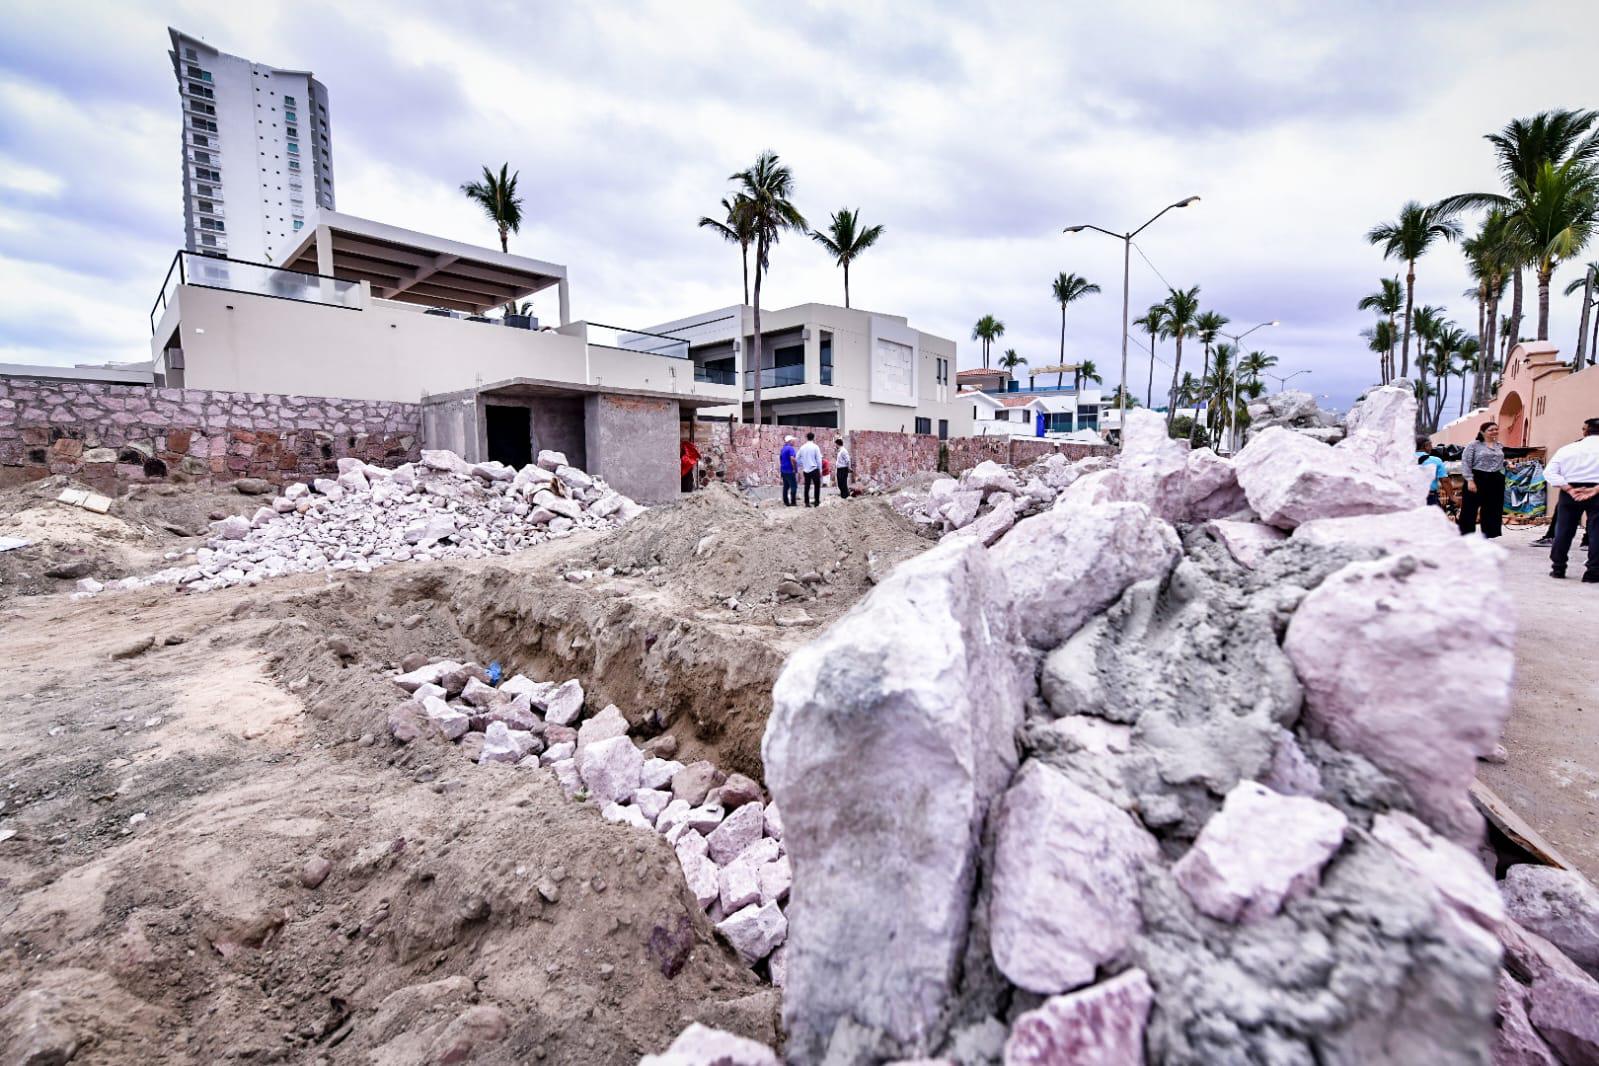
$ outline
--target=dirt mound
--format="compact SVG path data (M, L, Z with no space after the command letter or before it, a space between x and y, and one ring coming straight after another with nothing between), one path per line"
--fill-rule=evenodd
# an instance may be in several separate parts
M425 740L397 749L381 736L387 710L403 696L387 678L402 656L427 648L486 661L492 655L461 633L446 606L455 566L401 564L383 573L329 583L321 574L182 598L158 590L75 604L59 597L12 601L0 633L0 686L21 696L0 725L0 827L0 1046L74 1063L356 1060L383 1064L446 1061L632 1064L694 1020L774 1040L777 998L719 942L684 883L671 848L654 835L602 821L593 806L567 801L548 773L468 765L453 746ZM142 654L113 660L111 654L145 635L157 638Z
M885 497L859 497L844 501L828 495L821 508L786 508L777 503L756 504L726 485L715 484L673 505L653 508L595 546L587 557L587 566L645 577L652 585L670 590L686 603L735 611L740 622L803 624L794 608L799 608L809 621L824 622L845 611L897 562L928 549L931 541L910 522L892 510Z
M25 538L30 545L0 553L0 602L14 596L36 595L70 588L83 576L105 581L147 571L163 564L166 553L193 547L196 538L208 536L210 515L249 514L259 505L259 498L242 495L232 489L166 484L135 485L114 500L109 513L100 514L56 501L63 489L87 487L64 476L54 476L0 491L0 536Z

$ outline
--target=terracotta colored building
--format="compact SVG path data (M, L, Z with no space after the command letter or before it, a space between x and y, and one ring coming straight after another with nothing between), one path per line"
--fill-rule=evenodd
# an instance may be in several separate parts
M1493 418L1500 425L1502 444L1513 447L1543 447L1550 456L1558 448L1581 437L1583 420L1599 416L1599 364L1576 372L1558 357L1558 348L1547 340L1520 343L1511 350L1503 380L1487 408L1479 408L1444 426L1433 435L1434 442L1462 445L1474 439L1481 423Z

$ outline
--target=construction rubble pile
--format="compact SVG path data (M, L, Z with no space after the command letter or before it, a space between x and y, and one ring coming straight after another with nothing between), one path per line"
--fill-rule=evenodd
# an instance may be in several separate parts
M1305 391L1287 390L1258 399L1248 404L1247 411L1250 420L1246 436L1252 439L1268 428L1279 427L1293 430L1329 444L1335 443L1344 437L1345 431L1336 414L1321 411L1313 395ZM1396 381L1395 386L1403 386L1409 383Z
M932 528L945 535L964 530L987 545L1002 537L1017 520L1048 510L1060 493L1083 475L1108 467L1112 460L1097 456L1074 462L1057 453L1039 459L1021 472L988 459L955 477L944 477L934 480L926 489L908 488L896 493L891 502L894 508L920 526Z
M791 656L777 682L763 749L767 783L782 810L794 874L784 996L786 1062L873 1063L932 1058L943 1063L1571 1063L1599 1061L1599 905L1580 876L1518 865L1496 886L1481 819L1468 797L1478 758L1491 753L1511 703L1512 637L1503 621L1502 549L1480 538L1459 538L1439 509L1423 507L1426 483L1413 461L1414 397L1404 388L1381 388L1350 413L1347 437L1332 446L1282 426L1264 429L1230 462L1168 438L1160 416L1130 411L1124 454L1064 485L1051 504L994 539L956 535L902 565L820 637ZM769 1050L694 1026L655 1063L776 1062ZM959 491L1034 497L965 478Z
M236 515L215 522L207 546L196 550L190 563L104 585L90 578L79 583L81 593L96 594L104 589L172 585L195 591L223 588L293 573L351 570L363 572L390 563L416 559L473 558L510 553L585 528L604 528L625 523L645 508L568 462L562 453L546 450L521 470L496 462L468 463L453 452L424 450L419 461L388 469L353 458L339 458L337 479L317 478L310 486L294 482L250 518Z
M760 785L746 775L724 773L706 760L685 764L674 759L676 740L668 733L639 745L629 736L630 722L614 704L585 717L585 694L579 681L539 682L518 673L496 686L493 676L477 664L445 660L418 664L393 679L411 698L388 713L387 728L394 740L407 744L433 733L458 744L465 755L480 765L494 763L551 770L568 798L594 800L604 819L660 834L674 849L688 887L717 930L748 966L764 965L764 975L776 985L784 984L783 944L789 927L783 910L792 878L778 806L766 802Z

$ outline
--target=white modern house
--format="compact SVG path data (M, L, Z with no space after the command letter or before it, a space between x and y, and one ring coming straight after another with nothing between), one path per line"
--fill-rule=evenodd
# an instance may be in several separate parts
M905 317L809 302L788 308L761 310L761 422L828 427L843 431L876 430L924 434L947 438L971 433L970 406L956 401L954 379L956 342L912 328ZM743 404L703 411L702 417L756 421L753 389L755 382L753 308L735 305L649 327L636 341L642 348L679 339L687 343L697 380L742 387Z
M968 388L958 393L958 399L969 407L973 421L973 432L979 435L1037 436L1058 438L1070 435L1082 438L1085 433L1097 434L1105 425L1105 409L1108 402L1099 389L1072 390L1068 388L1036 391L990 391Z
M200 40L170 28L171 58L182 110L182 152L185 246L190 252L205 252L257 263L268 262L269 251L303 228L309 208L334 209L335 200L328 93L310 72L273 67L222 52Z

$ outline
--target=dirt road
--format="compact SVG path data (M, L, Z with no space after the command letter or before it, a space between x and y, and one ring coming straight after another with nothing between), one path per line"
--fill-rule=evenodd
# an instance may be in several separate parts
M1517 685L1513 711L1503 739L1510 758L1503 766L1482 765L1479 775L1591 879L1599 880L1599 586L1579 584L1580 562L1573 561L1572 576L1562 581L1549 578L1547 548L1531 546L1543 527L1508 530L1501 542L1510 554L1506 572L1510 600L1505 606L1517 619Z

